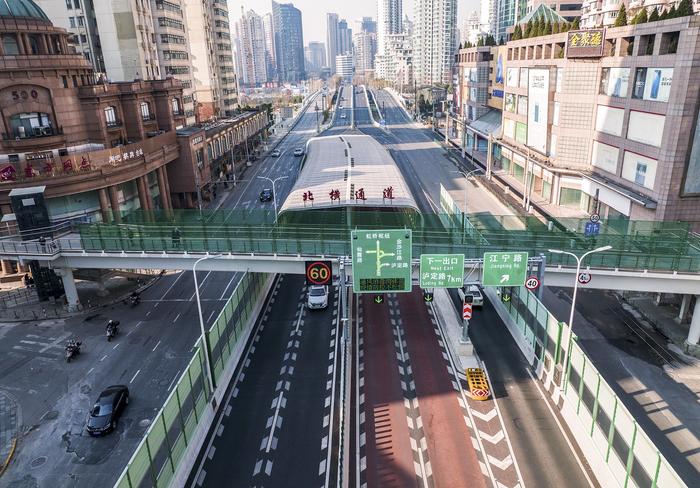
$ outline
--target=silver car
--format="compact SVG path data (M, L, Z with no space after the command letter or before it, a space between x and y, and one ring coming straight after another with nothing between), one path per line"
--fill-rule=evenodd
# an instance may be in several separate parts
M309 310L318 309L323 309L327 308L328 304L328 287L320 285L313 285L309 287L307 297L307 306Z
M478 285L467 285L458 289L458 294L463 302L465 297L466 296L471 296L472 300L471 302L473 307L479 307L483 306L483 295Z

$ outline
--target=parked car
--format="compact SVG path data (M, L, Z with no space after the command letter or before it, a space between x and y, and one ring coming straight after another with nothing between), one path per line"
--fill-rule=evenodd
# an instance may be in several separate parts
M458 289L458 294L463 302L465 295L473 297L471 302L473 307L479 307L483 306L483 295L478 285L467 285Z
M281 154L279 150L277 149L276 149L272 151L271 154L272 157L280 157Z
M342 113L340 116L341 119L346 119L347 117L345 113Z
M302 148L296 148L294 152L294 156L298 157L303 155L304 153L304 149Z
M260 192L259 196L260 202L269 202L273 200L273 193L271 189L264 189Z
M90 435L103 435L109 433L117 427L117 423L129 401L129 391L127 386L123 385L112 385L103 390L98 397L88 417L87 426L87 430Z
M307 305L308 309L323 309L327 308L328 304L328 287L320 285L313 285L309 287L307 295Z

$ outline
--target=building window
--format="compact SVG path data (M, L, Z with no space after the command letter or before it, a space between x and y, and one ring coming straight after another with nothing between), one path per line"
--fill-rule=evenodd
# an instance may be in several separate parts
M177 98L173 98L171 102L172 104L172 108L174 116L175 115L179 115L181 112L180 106L180 102Z
M68 79L66 75L63 75L61 76L63 88L68 88Z
M75 9L79 9L81 8L80 1L81 0L74 0L74 5Z
M581 207L582 192L578 189L568 188L561 188L560 191L559 205L570 208L580 209Z
M142 120L146 121L151 120L152 116L151 117L150 104L147 102L141 102L140 106L141 116L142 116Z
M111 106L104 109L106 122L108 127L113 127L118 125L117 119L116 116L116 111L114 107Z
M84 18L83 16L77 16L78 26L81 26L80 27L84 26Z
M673 68L637 68L635 75L635 80L632 97L634 98L655 101L667 102L670 95L670 91L673 79Z
M655 176L657 165L657 160L625 150L623 162L622 177L627 180L633 182L638 185L650 189L654 189Z
M19 55L20 53L16 34L2 34L2 40L4 52L5 55Z
M72 0L66 0L66 8L70 10L71 9L73 8L72 4Z
M44 113L31 112L33 113L22 113L13 115L10 119L10 127L15 137L24 138L38 137L52 135L53 131L51 121L49 115Z
M630 72L629 68L602 68L601 73L601 77L599 93L602 95L606 95L612 97L619 97L624 98L627 96Z
M76 22L74 17L69 17L69 24L71 28L75 28L76 26Z
M72 75L72 82L74 87L78 87L78 80L77 75Z

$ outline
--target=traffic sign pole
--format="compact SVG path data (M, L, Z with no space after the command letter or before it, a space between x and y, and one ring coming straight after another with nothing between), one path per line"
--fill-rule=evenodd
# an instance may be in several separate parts
M465 344L469 344L470 342L468 334L469 322L472 316L472 303L463 302L463 314L462 335L460 339L460 343Z

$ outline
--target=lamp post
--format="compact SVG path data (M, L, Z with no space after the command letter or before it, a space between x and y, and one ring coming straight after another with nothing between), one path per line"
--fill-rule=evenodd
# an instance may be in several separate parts
M275 185L278 180L285 179L288 177L286 176L281 176L274 179L262 176L258 176L258 178L263 179L268 181L272 183L273 201L275 217L275 224L277 224L277 208L276 197L277 193L276 190Z
M316 119L317 127L317 133L321 132L320 131L319 124L319 110L318 103L316 103L315 106Z
M592 250L585 253L579 257L574 253L557 249L549 249L548 252L555 254L564 254L572 257L576 260L577 264L574 282L574 288L572 298L568 328L566 347L564 350L563 362L564 374L562 374L562 383L566 373L568 357L568 351L572 335L573 322L574 318L577 291L579 280L578 281L582 261L589 255L594 253L603 252L612 249L612 246L606 245Z
M464 176L466 180L464 192L464 209L462 217L463 236L463 240L465 240L467 215L467 190L469 178L472 174L475 174L482 171L481 167L468 172L469 173L459 170L455 170L451 172L458 173Z
M204 349L204 352L207 369L207 375L210 388L213 394L215 387L212 362L210 355L210 350L208 338L206 334L201 305L198 281L196 273L196 267L201 262L208 259L215 259L221 257L221 255L208 255L196 260L192 267L194 279L195 292L198 310L202 345Z

